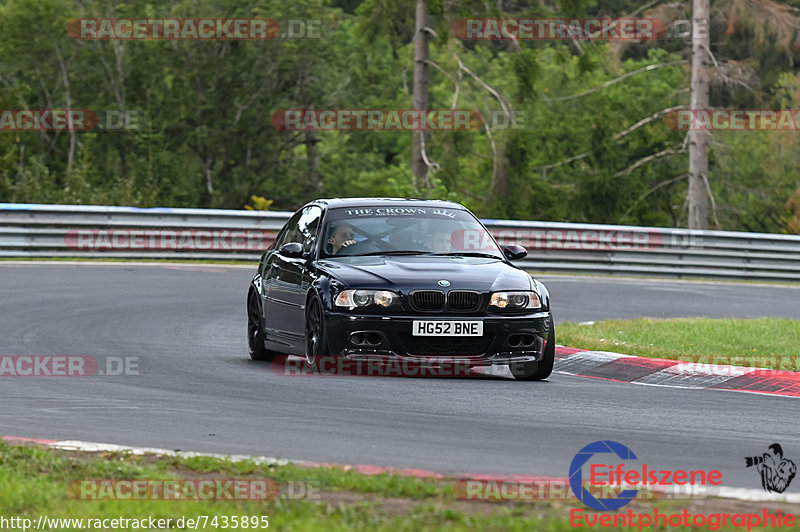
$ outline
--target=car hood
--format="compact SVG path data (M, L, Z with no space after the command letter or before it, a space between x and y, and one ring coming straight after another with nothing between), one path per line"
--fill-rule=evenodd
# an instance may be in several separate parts
M500 260L476 257L432 257L402 256L382 257L378 256L362 257L354 256L319 261L318 266L327 273L350 287L359 288L385 288L406 293L411 290L424 289L442 289L437 281L444 280L449 281L448 290L474 290L484 292L503 290L532 290L533 284L531 278L526 272Z

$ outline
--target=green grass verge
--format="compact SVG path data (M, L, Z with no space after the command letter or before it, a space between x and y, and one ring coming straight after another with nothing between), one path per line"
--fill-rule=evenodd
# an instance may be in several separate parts
M785 370L800 371L800 320L769 318L743 319L716 319L694 318L666 319L641 318L632 320L612 320L581 324L575 323L563 323L556 326L557 343L577 348L610 351L639 356L680 360L703 363L740 365Z
M561 515L543 515L517 507L478 503L484 511L466 512L449 509L448 504L455 502L451 483L396 475L365 475L336 468L305 468L294 465L278 466L259 465L251 461L233 462L206 457L187 458L140 456L118 453L68 453L32 446L0 444L0 515L27 517L36 522L40 515L56 518L139 518L152 516L156 519L172 519L174 523L179 517L217 516L220 523L223 516L268 517L269 530L471 530L566 530L570 528ZM321 497L314 499L295 499L280 497L265 501L77 500L69 495L70 482L86 479L187 479L272 479L284 490L291 482L312 486Z
M216 516L220 525L226 515L233 530L232 517L246 516L259 521L265 515L271 530L389 530L409 531L432 530L570 531L569 509L575 508L597 516L575 501L536 501L495 503L457 500L453 493L453 480L421 479L390 474L364 475L339 468L305 468L294 465L270 466L247 461L235 462L213 458L188 458L141 456L119 453L78 453L0 442L0 516L26 518L36 523L40 516L77 519L136 518L170 519L206 517L208 523ZM69 487L72 482L88 479L169 479L272 479L283 489L292 482L315 486L317 498L293 499L282 496L262 501L84 500L70 496ZM697 501L634 501L625 510L652 512L656 506L663 512L679 513L690 504L696 512L760 512L764 504L705 499ZM50 529L71 530L75 528L62 527ZM631 530L611 527L607 530Z

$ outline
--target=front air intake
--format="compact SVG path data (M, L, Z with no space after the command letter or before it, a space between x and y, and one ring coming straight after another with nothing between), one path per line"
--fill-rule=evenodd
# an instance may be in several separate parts
M410 293L410 299L411 305L415 310L426 311L436 311L444 309L445 300L445 296L442 291L434 290L421 290Z
M482 300L482 294L470 291L451 291L448 295L448 309L455 311L475 311L480 308Z

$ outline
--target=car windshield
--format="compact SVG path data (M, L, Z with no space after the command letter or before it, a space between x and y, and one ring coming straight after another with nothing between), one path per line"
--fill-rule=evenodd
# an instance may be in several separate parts
M455 208L408 206L368 206L364 207L347 207L331 209L327 213L323 230L324 240L322 257L381 255L440 255L467 256L471 255L503 258L502 252L491 236L474 216L466 210Z

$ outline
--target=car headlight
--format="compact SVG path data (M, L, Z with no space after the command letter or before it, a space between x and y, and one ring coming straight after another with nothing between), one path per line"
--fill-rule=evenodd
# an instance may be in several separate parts
M338 294L335 301L335 305L339 307L345 307L350 309L367 307L372 305L376 305L380 307L389 307L399 300L399 296L393 292L384 290L344 290Z
M496 292L492 294L490 301L490 305L502 309L513 309L517 310L526 309L540 309L542 306L538 293L531 291L515 291L513 292Z

